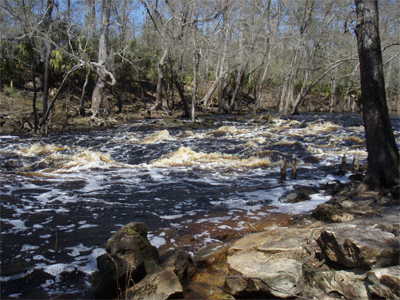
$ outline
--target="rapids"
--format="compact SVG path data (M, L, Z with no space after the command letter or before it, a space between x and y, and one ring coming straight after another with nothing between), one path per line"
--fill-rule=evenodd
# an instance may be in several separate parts
M297 185L307 185L316 187L337 180L346 182L350 173L340 176L336 174L336 168L345 153L349 165L356 154L362 163L367 163L362 118L357 115L310 114L286 118L275 118L268 124L257 124L250 120L236 121L227 117L213 119L215 126L207 129L190 130L176 129L161 130L154 126L155 121L142 121L108 130L86 133L65 133L53 134L46 138L9 136L0 136L1 224L1 298L90 298L90 276L96 269L96 258L104 252L103 248L108 238L122 226L130 222L144 222L149 229L149 238L152 244L163 250L182 248L192 253L199 251L210 245L222 245L224 233L239 231L266 219L272 219L279 214L294 214L307 213L329 198L321 192L312 196L311 200L294 204L283 204L278 199ZM297 179L280 182L280 167L284 158L290 163L294 154L297 158L298 166ZM400 145L400 119L392 118L396 141Z

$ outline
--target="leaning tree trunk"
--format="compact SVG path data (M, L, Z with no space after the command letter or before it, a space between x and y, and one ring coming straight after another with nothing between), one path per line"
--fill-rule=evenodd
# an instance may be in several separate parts
M389 187L399 183L400 170L399 163L399 154L393 133L387 108L385 88L383 72L381 47L379 33L379 27L378 4L376 0L355 0L357 18L356 33L360 66L361 82L361 101L363 109L363 113L368 160L368 166L364 181L370 189L378 189L382 187Z

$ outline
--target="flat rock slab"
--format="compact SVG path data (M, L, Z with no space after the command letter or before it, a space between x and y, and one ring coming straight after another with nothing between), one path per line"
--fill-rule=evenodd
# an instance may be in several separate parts
M153 274L149 275L141 281L129 289L124 292L125 299L139 300L154 299L161 300L175 298L182 298L183 288L178 277L172 269L167 269L160 272Z
M302 263L296 260L283 258L274 260L268 260L266 255L261 252L254 251L236 253L228 257L228 266L231 274L226 278L224 290L236 297L241 297L271 295L282 298L289 298L301 292L303 287L303 268Z
M277 229L272 229L262 232L248 235L235 242L229 250L229 254L233 254L234 252L253 249L270 255L285 252L288 256L290 252L294 257L300 255L304 250L304 244L308 242L312 237L316 237L316 235L320 230L316 228L308 229L286 228L275 228Z
M368 296L367 290L365 285L366 273L362 271L358 274L353 271L342 270L340 271L332 270L334 271L327 271L315 272L312 279L314 284L318 286L318 287L328 295L331 294L338 294L345 297L345 299L369 299Z
M234 243L229 250L229 254L227 260L229 271L229 275L225 282L225 291L236 297L272 296L283 298L288 298L298 294L303 290L303 265L301 261L305 251L304 246L320 231L316 229L276 228L263 232L248 235Z

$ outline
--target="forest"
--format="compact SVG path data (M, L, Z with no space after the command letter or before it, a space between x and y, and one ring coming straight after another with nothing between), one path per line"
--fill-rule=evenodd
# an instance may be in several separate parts
M207 110L222 113L230 113L236 110L255 112L265 110L277 110L281 116L304 111L342 112L359 110L360 88L359 64L355 34L356 18L354 2L346 0L250 0L204 0L200 1L116 0L64 0L2 0L0 6L0 20L2 28L0 39L0 88L3 95L2 123L7 116L7 109L23 102L23 108L29 111L29 123L34 131L44 130L54 118L54 106L59 100L63 111L68 105L76 107L70 115L78 117L107 118L117 113L147 111L181 112L195 121L196 111ZM400 9L397 1L381 1L379 5L380 31L388 108L393 112L399 109L400 62L399 47Z

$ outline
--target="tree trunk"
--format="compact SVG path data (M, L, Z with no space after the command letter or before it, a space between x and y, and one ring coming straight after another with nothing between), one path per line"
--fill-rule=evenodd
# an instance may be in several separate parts
M239 91L241 86L242 78L244 71L244 58L243 39L243 28L241 28L241 31L239 35L240 60L240 64L238 68L236 82L234 91L229 104L228 111L230 113L233 111L235 102Z
M336 95L337 81L338 67L336 67L332 76L331 81L331 92L329 104L329 111L332 112L335 106L336 102Z
M161 100L162 92L162 82L164 77L163 72L163 67L165 66L169 51L168 46L165 50L163 55L159 62L158 67L158 77L156 95L156 101L154 105L149 109L152 110L157 110L161 108L162 106L162 98Z
M193 87L192 100L191 117L191 121L194 122L195 120L195 111L196 101L197 83L197 79L199 66L200 60L200 52L197 50L195 50L195 52L193 55L193 77L194 75L193 82Z
M43 108L42 113L45 114L48 108L49 89L50 67L50 62L52 49L52 45L50 40L51 38L51 17L54 5L54 0L47 0L46 11L44 18L44 23L46 32L48 36L44 43L45 49L45 55L44 53L45 61L45 67L43 89Z
M185 117L189 117L190 115L189 106L185 98L184 91L184 89L182 85L178 80L177 74L175 74L174 79L175 85L177 89L181 99L184 107Z
M38 128L38 120L36 103L37 101L37 89L36 85L35 66L34 49L34 45L33 38L29 38L29 44L30 66L32 78L33 88L33 97L32 106L34 118L34 131L37 132Z
M102 0L102 7L101 30L99 40L99 48L98 61L97 72L98 76L96 82L92 96L92 118L96 117L99 112L100 108L103 107L107 116L111 114L111 110L105 93L107 75L106 68L107 54L108 32L110 16L111 6L111 0Z
M379 27L378 4L376 0L355 0L357 17L356 34L360 66L361 84L361 101L363 108L363 113L368 160L368 166L364 181L370 189L378 189L382 187L389 187L399 183L400 172L399 161L399 154L390 121L387 107L382 62L382 57L379 33Z
M80 101L80 106L79 110L80 116L85 117L86 112L85 114L84 103L84 97L86 90L87 85L89 80L90 70L90 68L88 68L88 71L85 77L85 81L83 87L82 86L82 91Z

